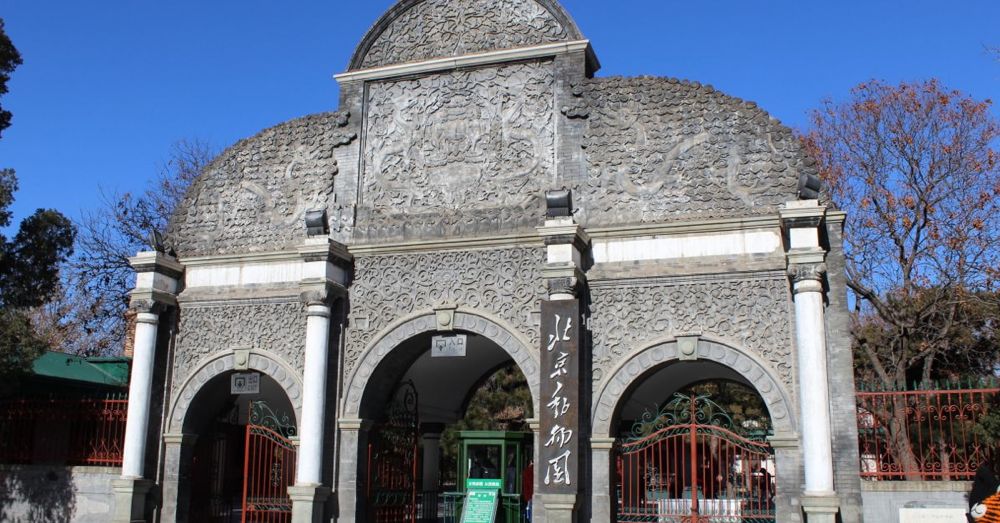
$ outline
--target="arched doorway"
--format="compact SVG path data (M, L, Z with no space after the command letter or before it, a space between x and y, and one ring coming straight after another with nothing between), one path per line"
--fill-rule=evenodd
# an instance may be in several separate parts
M513 523L523 519L523 470L532 457L533 435L527 429L527 419L532 416L534 399L529 382L508 350L487 336L470 330L459 329L448 333L424 332L401 341L380 360L367 382L358 410L361 418L372 421L366 444L366 459L358 461L358 502L364 521L375 522L437 521L456 520L460 515L462 498L456 493L464 488L463 480L481 472L501 480L505 486L503 510L510 511ZM483 398L484 390L494 389L492 399L507 393L502 387L512 388L510 397L518 399L512 409L491 409ZM458 459L460 438L480 437L479 443L463 447L469 454L467 459ZM455 343L449 350L440 350L442 339ZM517 447L511 441L519 439L527 444ZM518 452L507 452L516 447Z
M712 363L699 364L682 362L664 368L647 378L625 401L619 416L619 434L614 451L616 521L643 521L652 518L658 521L682 521L773 522L775 518L775 453L767 441L772 432L770 417L760 396L743 380L728 375L727 369ZM702 381L684 385L685 381L700 377ZM688 379L677 379L682 372Z
M765 439L774 449L773 474L765 463L769 477L764 477L774 490L766 495L774 501L774 516L749 517L754 513L718 516L726 521L756 521L791 520L797 509L793 493L801 482L800 451L797 441L794 414L786 387L766 363L751 354L724 343L704 337L659 340L635 351L609 371L595 392L593 420L594 521L616 521L620 508L629 501L620 496L622 487L628 488L627 481L618 480L628 471L619 472L618 458L635 424L648 410L652 419L681 393L690 392L692 386L700 387L707 383L735 383L744 388L743 396L752 395L766 412L773 435ZM673 505L689 513L673 517L664 514L663 521L692 521L693 507L707 511L711 508L698 506L683 495L686 486L694 497L698 486L689 484L700 474L688 472L688 478L681 477L675 485L665 489L648 489L633 479L632 486L638 494L629 504L641 507L646 514L638 519L621 514L619 521L657 520L656 512L662 509L665 513ZM687 427L674 429L674 436L687 430L687 450L676 457L681 464L690 464L704 448L698 441L707 438ZM750 490L762 475L758 467L752 470L753 459L738 457L740 462L735 469L757 473L741 484L750 484ZM747 431L760 429L743 425L744 421L738 421L736 433L745 439L760 440L761 434L748 437ZM668 502L671 488L680 490L682 502ZM649 424L655 433L669 424ZM723 447L720 441L713 446L706 442L709 450ZM717 426L704 428L718 434ZM760 445L749 445L748 449L759 449ZM666 453L665 443L658 450ZM738 485L734 484L731 491L736 493ZM721 496L725 489L715 489ZM668 492L652 492L647 490L664 490ZM716 463L727 461L717 457Z
M181 482L177 511L177 521L224 523L266 521L290 521L291 505L287 497L287 488L294 480L295 453L291 438L295 436L295 417L292 405L282 386L268 375L254 372L242 373L227 371L210 378L193 397L184 416L182 432L193 437L194 444L180 464L179 477L189 479Z

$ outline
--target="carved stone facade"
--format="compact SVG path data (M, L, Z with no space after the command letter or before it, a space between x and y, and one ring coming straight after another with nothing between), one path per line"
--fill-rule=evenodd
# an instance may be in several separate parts
M364 495L368 430L383 421L385 400L402 379L422 391L427 426L458 422L465 406L442 405L441 398L463 398L511 360L522 370L531 391L535 419L547 407L539 395L543 382L560 368L541 367L540 300L581 300L580 337L566 351L577 351L584 391L578 403L580 449L592 471L579 475L568 499L549 499L539 490L536 521L612 521L615 438L627 405L654 402L667 382L678 390L705 379L735 380L751 387L763 398L779 431L777 521L802 523L803 475L800 399L797 326L830 338L830 378L846 391L852 378L842 260L831 214L814 200L799 201L799 179L816 171L791 131L752 104L697 83L669 78L593 78L597 57L556 0L400 0L366 33L340 83L340 111L307 116L275 126L228 148L197 178L171 221L167 244L178 254L154 256L168 273L141 273L136 283L175 311L178 323L161 322L158 351L171 365L166 409L172 441L185 441L209 407L199 403L199 390L221 390L219 376L252 371L273 377L303 420L299 457L309 471L295 488L296 521L318 521L324 511L343 523L370 520ZM839 504L856 508L860 495L854 411L835 409L835 448L855 448L837 470ZM806 322L792 291L810 278L808 292L823 294ZM799 258L789 257L791 238L817 239ZM166 520L185 498L163 488ZM308 234L304 222L306 211L325 211L329 234L317 218ZM167 477L184 478L181 466L160 465ZM792 220L817 234L786 234ZM845 510L843 523L857 523L856 511Z
M365 152L358 235L369 238L405 237L495 232L540 224L542 181L552 179L555 171L554 74L551 62L542 62L460 71L412 79L372 83L368 88ZM405 217L397 211L401 208L409 209Z
M334 178L339 172L333 149L351 143L355 134L345 130L349 117L347 113L333 112L309 116L284 123L264 131L256 136L239 142L222 153L194 183L172 219L168 234L173 247L183 256L257 252L291 247L305 238L303 220L306 210L325 209L336 210L333 196Z
M794 388L791 330L792 321L788 283L784 274L765 274L750 277L727 277L691 279L671 279L594 285L591 290L593 314L589 322L593 337L594 384L595 390L605 377L604 370L651 343L666 338L692 334L723 340L755 354L770 366L787 387Z
M508 248L399 255L387 255L359 257L355 264L355 280L350 290L352 309L347 335L347 354L345 358L345 376L350 373L373 336L383 331L392 322L419 311L427 311L438 305L450 304L488 312L508 322L532 342L532 347L538 347L538 303L546 291L540 273L545 251L538 248Z
M707 85L670 78L614 78L587 79L573 88L573 105L563 106L564 115L587 120L584 143L590 173L586 183L578 188L582 219L587 224L664 222L669 220L772 213L795 192L800 172L814 172L793 134L752 103L728 96Z
M566 27L550 10L535 0L427 0L416 4L390 22L367 49L356 68L367 68L426 59L457 56L486 51L508 49L569 40L576 36L573 28Z
M305 307L295 296L287 301L250 303L212 304L191 304L183 307L180 317L174 360L173 389L178 387L206 360L220 353L230 352L234 349L247 349L265 351L282 359L285 364L300 372L303 367L303 345L306 323Z

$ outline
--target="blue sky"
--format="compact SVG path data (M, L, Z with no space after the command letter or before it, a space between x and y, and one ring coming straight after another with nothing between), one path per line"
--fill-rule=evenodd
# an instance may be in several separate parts
M73 218L99 204L101 191L139 191L154 176L173 142L186 138L203 138L219 148L294 116L336 109L338 89L331 75L343 71L357 41L393 0L264 1L260 0L96 0L0 0L0 16L25 62L16 72L1 105L14 113L13 125L0 140L0 167L15 167L22 183L14 208L16 221L39 207L57 208ZM925 0L817 1L563 0L564 5L592 43L603 65L599 76L644 74L681 77L708 83L732 95L755 101L790 126L805 126L808 112L824 98L844 98L851 86L872 77L894 82L939 77L944 84L982 98L1000 99L1000 63L986 53L983 46L1000 46L1000 0L929 1Z

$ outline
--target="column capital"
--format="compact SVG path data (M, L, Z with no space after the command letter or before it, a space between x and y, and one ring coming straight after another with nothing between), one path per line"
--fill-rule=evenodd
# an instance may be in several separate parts
M304 262L324 262L329 263L343 267L349 267L353 262L353 256L348 250L346 246L329 238L324 237L306 240L306 242L298 246L297 251Z
M367 431L372 427L374 423L372 420L359 418L340 418L336 421L341 431Z
M613 448L616 441L616 438L605 437L603 436L599 437L593 436L590 438L591 448L595 450L609 450Z
M129 259L130 264L136 272L136 283L130 294L130 307L140 313L158 314L166 307L177 306L176 296L180 289L185 267L178 262L176 258L165 253L154 251L144 251Z
M300 298L301 302L309 307L318 306L330 307L336 298L346 295L346 289L341 285L335 282L329 281L303 281L300 285Z
M789 264L787 271L789 276L795 284L812 281L821 283L827 270L826 263L805 263L803 264Z

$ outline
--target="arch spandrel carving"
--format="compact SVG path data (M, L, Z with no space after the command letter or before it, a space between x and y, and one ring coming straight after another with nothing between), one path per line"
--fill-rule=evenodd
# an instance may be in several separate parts
M397 346L416 335L435 331L437 327L436 314L433 310L426 310L399 320L377 335L362 354L353 372L347 376L341 417L349 419L359 418L363 398L373 376L379 366ZM483 311L459 308L454 315L454 328L486 337L503 349L520 368L525 376L532 395L535 413L539 407L537 403L539 397L540 375L537 352L531 349L532 343L499 317Z
M665 340L652 343L636 351L608 372L608 377L599 385L595 397L593 416L593 435L603 437L610 436L616 412L627 391L654 370L662 366L680 361L676 340ZM797 433L793 404L788 388L782 386L773 370L749 353L711 339L701 338L698 343L697 354L699 360L712 361L733 369L747 380L758 392L766 404L776 433L787 434Z
M436 58L444 58L483 52L582 39L582 35L575 23L556 0L401 0L381 17L368 32L355 51L348 69L355 70Z
M235 353L219 353L219 354L202 362L197 368L178 388L172 398L166 433L181 433L183 425L192 402L204 385L212 379L235 369ZM296 420L300 421L302 401L302 384L297 372L276 356L265 351L254 350L250 352L247 364L248 369L266 374L279 384L287 396L292 406Z

